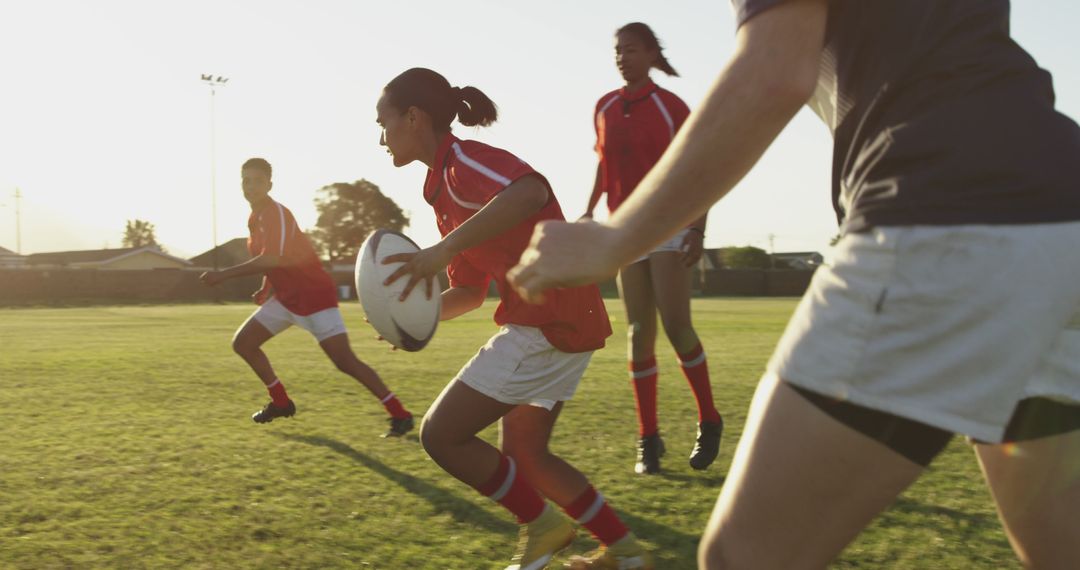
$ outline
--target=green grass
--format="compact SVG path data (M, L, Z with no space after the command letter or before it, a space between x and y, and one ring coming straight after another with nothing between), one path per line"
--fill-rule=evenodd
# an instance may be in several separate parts
M252 309L242 304L1 310L0 319L0 569L95 568L232 568L502 569L512 550L517 530L509 515L439 469L425 454L414 437L395 441L378 439L386 423L381 406L355 382L335 371L306 332L292 329L267 345L267 352L300 408L297 417L259 426L247 417L267 399L261 384L229 347L231 335ZM584 471L658 556L658 569L693 569L696 545L723 480L755 384L795 302L791 299L695 299L695 322L709 355L717 399L728 424L720 459L708 472L694 472L683 460L692 443L696 417L692 398L667 346L661 345L660 421L670 450L663 476L643 478L632 475L636 423L625 368L625 327L617 300L609 302L616 331L605 350L598 353L555 431L553 448ZM970 451L958 438L919 482L854 543L834 565L840 568L998 568L1016 566ZM459 368L494 331L490 306L441 327L432 344L420 354L392 353L374 340L355 303L343 307L356 352L377 369L413 412L422 412ZM580 553L596 545L582 536L571 549Z

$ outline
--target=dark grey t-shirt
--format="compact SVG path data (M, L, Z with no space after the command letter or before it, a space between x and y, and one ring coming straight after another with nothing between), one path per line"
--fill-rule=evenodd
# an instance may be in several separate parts
M1009 36L1009 0L830 0L826 37L818 88L810 104L834 134L833 204L844 231L864 231L877 225L1027 224L1080 220L1080 127L1054 109L1052 78ZM739 25L786 0L733 0Z

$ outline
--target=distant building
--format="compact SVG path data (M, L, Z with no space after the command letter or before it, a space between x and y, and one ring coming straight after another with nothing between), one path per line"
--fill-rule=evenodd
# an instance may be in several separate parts
M189 261L166 254L155 246L143 246L145 247L40 253L24 256L23 267L38 269L88 269L111 270L185 269L193 266Z
M824 260L823 255L817 252L785 252L783 253L773 253L772 258L777 262L781 262L791 269L814 269L821 265Z
M194 267L201 268L213 268L215 265L215 251L217 256L216 264L218 268L224 268L239 264L249 260L251 257L247 248L247 238L236 238L227 242L194 257L189 260Z
M21 255L6 249L7 248L0 247L0 268L15 268L24 266L25 257Z

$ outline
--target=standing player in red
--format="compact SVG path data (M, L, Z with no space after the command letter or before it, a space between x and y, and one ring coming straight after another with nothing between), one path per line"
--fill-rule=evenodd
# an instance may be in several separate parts
M691 322L690 299L690 269L702 255L706 219L703 215L672 238L620 270L618 280L629 326L629 369L634 391L639 423L638 455L635 471L641 475L660 472L660 459L665 450L658 428L657 405L658 376L655 355L658 309L667 336L677 354L681 368L691 387L698 409L698 436L688 462L695 469L706 469L717 457L724 422L714 404L705 353ZM679 76L665 58L658 40L650 27L643 23L629 23L616 32L616 63L626 85L601 97L594 114L599 160L595 184L584 217L591 218L602 193L606 193L609 211L614 213L659 159L689 114L688 106L676 95L652 82L648 73L655 67L672 76Z
M221 270L203 273L200 280L211 286L231 278L256 274L263 274L263 284L253 297L260 306L235 334L232 347L249 365L266 386L272 399L263 409L253 414L252 419L258 423L267 423L278 417L291 417L297 410L261 347L266 341L294 324L310 332L337 368L360 382L383 404L390 416L387 437L400 436L414 428L413 417L370 367L359 360L352 351L338 305L334 283L323 267L314 249L289 210L269 197L272 186L272 166L263 158L252 158L244 163L241 170L243 194L253 210L249 218L249 251L253 258L241 264Z
M432 277L447 268L451 287L442 294L442 320L452 319L481 306L493 280L502 298L494 317L501 328L448 385L425 416L420 438L428 454L450 474L506 507L522 525L518 549L508 570L539 570L574 539L574 525L545 502L546 496L594 534L604 546L586 557L572 559L570 568L653 569L651 558L582 473L548 450L548 442L564 402L572 397L594 351L603 346L612 329L597 287L589 286L552 290L540 305L527 304L506 284L506 271L516 263L538 221L565 219L546 179L510 152L453 136L450 125L456 116L464 126L489 125L497 118L496 108L489 98L475 87L453 88L442 75L427 69L415 68L404 72L387 85L377 105L377 120L382 129L381 141L399 168L418 160L429 167L423 196L434 207L442 241L417 253L389 256L385 262L406 261L386 282L409 276L403 299L419 281L426 280L426 294L432 294ZM501 450L478 438L478 432L500 420Z

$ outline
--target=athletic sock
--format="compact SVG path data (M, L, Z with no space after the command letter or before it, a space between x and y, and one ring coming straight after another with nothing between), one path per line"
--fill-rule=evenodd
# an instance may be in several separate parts
M611 508L602 496L590 484L583 493L569 505L564 508L565 512L588 530L602 543L606 546L611 546L628 535L628 529Z
M400 401L392 391L389 394L380 400L391 417L397 419L401 419L412 416L412 414L404 408Z
M655 355L647 359L638 361L630 361L629 366L633 386L639 426L639 437L652 436L658 432L657 403L657 383L658 375Z
M699 342L696 347L686 353L677 354L683 373L689 383L697 404L699 416L699 422L705 422L716 423L720 421L720 415L715 406L712 393L706 357L702 346Z
M520 524L528 524L541 515L545 507L545 502L541 495L521 476L517 472L516 464L512 458L500 454L500 460L497 469L488 481L476 488L478 492L498 503L515 515Z
M267 385L267 389L272 399L274 406L281 408L286 407L290 400L289 396L287 394L284 386L279 379L275 379L271 384Z

